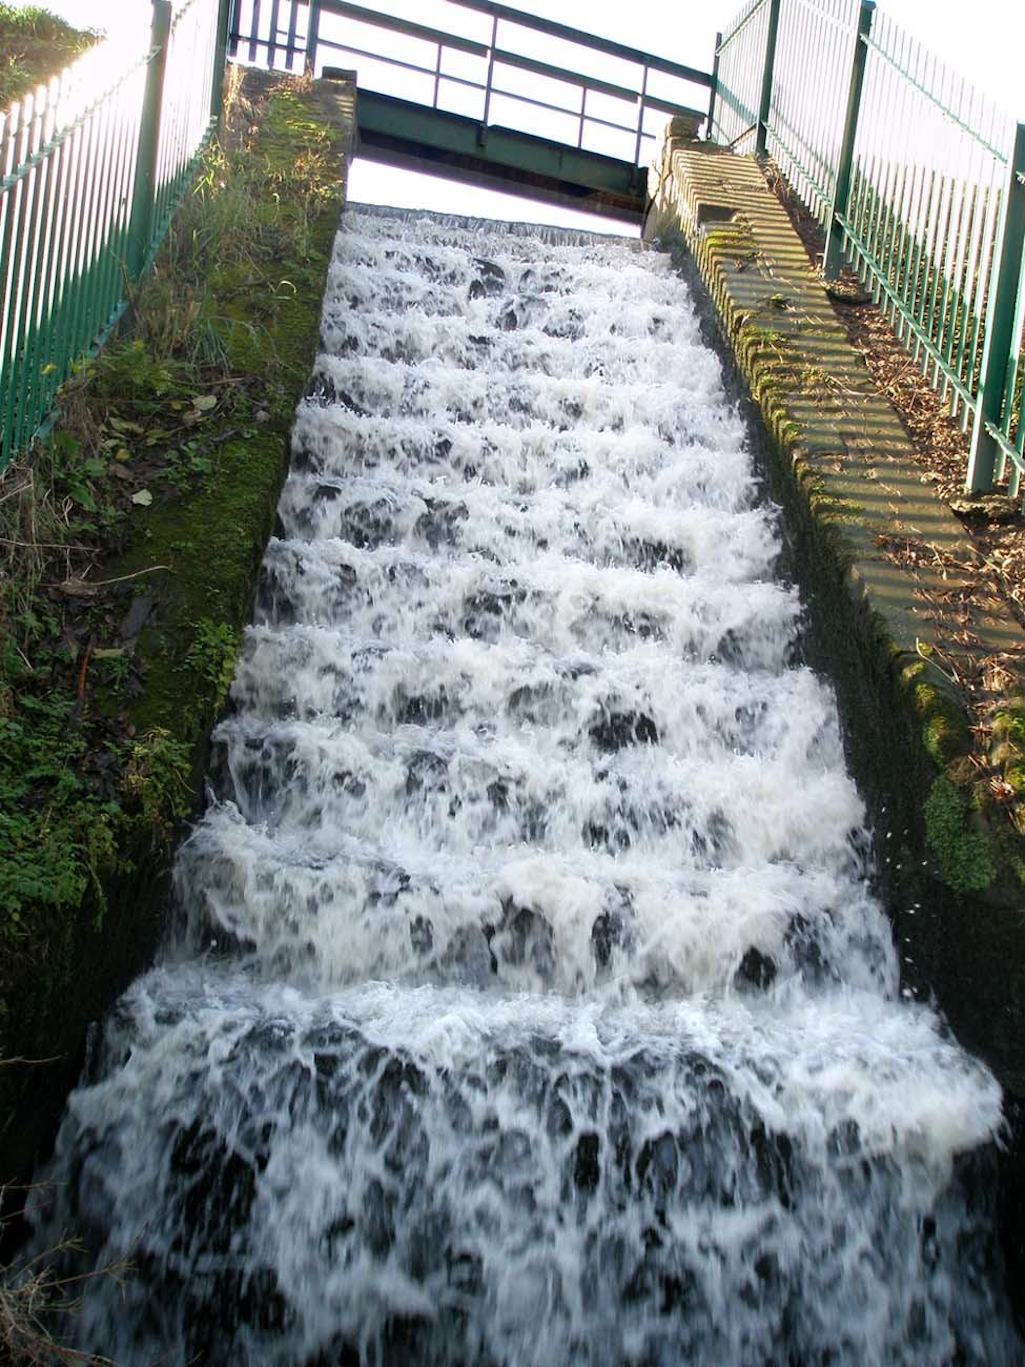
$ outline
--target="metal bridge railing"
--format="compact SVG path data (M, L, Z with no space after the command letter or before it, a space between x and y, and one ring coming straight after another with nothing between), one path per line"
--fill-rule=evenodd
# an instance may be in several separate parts
M229 28L229 53L238 60L289 70L306 69L315 72L335 53L358 59L360 87L476 119L484 126L501 123L585 150L603 151L619 160L640 164L659 137L664 118L681 112L705 119L705 109L694 109L685 102L695 87L713 88L712 74L486 0L442 0L464 31L446 31L343 0L233 0Z
M29 442L51 410L55 394L76 360L103 342L125 309L128 284L146 269L190 180L197 159L219 115L227 13L225 0L155 0L118 22L118 34L93 47L55 79L39 87L0 116L0 390L0 469Z
M750 0L717 46L718 86L712 102L711 135L718 143L772 156L826 232L824 273L834 279L846 256L970 438L966 487L980 493L1005 482L1011 496L1020 496L1025 465L1025 265L1025 125L1018 125L886 17L875 15L872 0Z

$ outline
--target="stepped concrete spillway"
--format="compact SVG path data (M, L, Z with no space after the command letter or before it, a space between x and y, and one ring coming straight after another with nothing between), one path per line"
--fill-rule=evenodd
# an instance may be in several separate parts
M95 1265L125 1255L135 1272L123 1290L102 1277L88 1283L77 1344L123 1363L375 1364L1015 1362L1020 1351L1001 1294L988 1181L1000 1119L1000 1088L923 1007L903 998L888 924L871 891L863 808L844 766L833 693L799 658L800 598L776 573L781 538L715 355L703 342L692 298L664 255L607 238L350 209L338 238L324 306L321 355L295 423L293 461L229 713L217 730L209 808L177 858L180 922L158 965L131 988L107 1024L63 1124L37 1238L76 1231Z

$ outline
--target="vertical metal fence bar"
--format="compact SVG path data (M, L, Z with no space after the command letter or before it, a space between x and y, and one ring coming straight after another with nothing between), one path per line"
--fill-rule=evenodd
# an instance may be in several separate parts
M714 136L715 114L715 107L717 94L720 59L720 49L722 41L722 34L720 30L716 34L711 79L708 112L706 130L706 140L712 140Z
M889 206L886 247L886 271L891 290L887 297L887 315L891 322L896 322L897 302L906 228L906 221L902 212L904 202L908 169L906 160L891 156L891 168L884 191ZM893 81L894 90L891 106L894 128L902 127L908 115L909 91L907 83ZM909 61L912 48L911 38L905 36L901 45L901 60L904 65Z
M45 194L47 168L45 159L40 159L33 167L28 180L26 226L22 236L19 270L19 284L13 336L14 356L24 357L36 281L41 209ZM13 403L12 442L17 446L26 418L26 411L31 395L31 378L25 365L19 367ZM43 139L49 100L44 97L43 108L33 110L29 155L36 158Z
M941 396L945 401L949 393L948 376L943 362L949 362L951 341L956 325L958 302L957 284L964 219L965 194L967 189L963 166L958 165L953 177L948 222L944 235L942 263L943 290L939 318L937 375ZM950 108L960 99L954 92L955 79L951 72Z
M934 346L929 368L930 382L936 388L938 383L939 373L936 357L936 343L941 339L947 286L947 275L945 264L956 190L956 183L952 177L946 175L943 180L943 193L932 257L933 285L928 324L928 337Z
M169 205L174 198L180 165L178 150L185 141L190 109L189 86L193 78L194 63L190 61L186 69L182 70L181 54L183 50L182 25L183 16L189 16L186 9L175 14L165 45L159 124L157 130L157 148L152 179L153 188L151 217L146 231L144 268L153 244L160 236Z
M51 230L51 238L46 266L47 284L42 304L42 319L38 334L39 339L37 364L41 371L48 367L47 386L51 398L57 383L53 376L60 373L61 367L55 356L58 333L55 325L59 312L64 276L63 265L67 233L69 203L73 194L73 180L77 155L76 143L73 135L61 143L54 153L58 163L57 181L55 188L55 210Z
M756 156L764 157L766 153L766 144L772 95L780 10L780 0L769 0L769 14L764 56L755 149Z
M40 370L37 352L38 326L41 298L46 279L47 245L52 215L56 168L52 157L42 156L36 169L35 204L35 222L33 226L22 330L21 353L21 366L23 378L22 401L15 441L19 441L28 424L34 425L33 417L39 396ZM46 105L38 122L40 148L45 148L53 136L58 83L52 82L48 85Z
M918 301L915 315L918 331L915 358L921 360L921 336L928 332L928 316L932 278L932 257L930 237L934 232L940 209L943 185L943 178L934 168L929 172L928 191L925 213L920 231L921 248L919 257Z
M646 63L643 69L641 90L638 100L637 131L634 154L634 164L640 164L644 129L644 122L648 89L649 69Z
M1012 473L1013 488L1008 492L1017 497L1021 482L1021 467L1025 462L1025 257L1023 257L1018 286L1018 303L1013 333L1014 347L1008 367L1006 390L1006 414L1005 431L1009 440L1013 440L1013 444L1019 458L1015 463ZM1015 396L1020 396L1016 410L1014 403Z
M210 99L210 113L212 118L219 121L223 110L224 83L229 24L229 10L234 0L219 0ZM288 33L287 65L290 70L293 56L296 18L296 4L293 0Z
M20 343L19 327L20 305L23 283L25 235L21 225L28 221L31 208L31 173L14 187L16 198L12 215L12 233L5 288L9 301L6 317L3 351L0 357L0 380L5 400L0 451L6 456L11 451L20 394L16 379L15 364ZM21 122L17 160L19 165L24 163L32 147L35 101L29 94L21 107Z
M862 0L859 17L858 34L852 66L843 133L832 200L826 227L826 243L824 259L824 273L827 279L835 279L839 273L842 253L843 231L841 220L847 214L854 149L867 51L866 40L870 31L875 7L874 0Z
M946 362L949 358L949 346L954 329L958 303L958 283L961 246L965 222L965 203L967 188L962 166L958 164L957 173L953 178L949 226L945 234L942 266L943 284L943 295L940 312L940 330L937 343L941 358ZM945 386L943 390L944 398L947 392Z
M978 261L984 217L985 192L984 187L985 165L981 149L977 146L969 149L968 167L969 199L969 210L965 228L960 279L960 312L956 348L951 354L951 363L958 377L971 383L970 364L974 312L976 307L978 276ZM963 429L969 414L955 392L954 415L960 414ZM973 93L972 105L974 113L976 101Z
M485 100L482 121L482 127L486 130L489 122L493 83L493 77L497 44L498 24L498 17L496 14L493 18L488 57L488 63L486 77Z
M274 68L279 45L278 40L280 9L280 0L271 0L271 5L269 18L268 53L267 64L270 69Z
M960 257L956 281L956 310L953 329L949 338L946 358L948 366L957 379L961 380L971 331L972 270L980 193L978 184L968 181L961 227ZM961 416L963 405L956 389L951 394L951 412L954 417Z
M290 71L294 70L294 61L297 50L297 37L299 0L291 0L289 19L286 42L286 70ZM219 65L223 70L223 61Z
M252 7L250 20L249 49L248 62L256 63L259 43L260 0L252 0ZM316 42L316 28L319 17L319 3L315 0L311 0L309 32L307 51L307 69L311 70L311 51L315 54Z
M68 197L68 209L60 270L61 278L58 303L54 316L54 337L60 340L61 348L59 364L63 373L76 347L78 336L75 326L76 308L80 301L81 292L77 285L77 275L83 235L84 207L88 190L87 169L89 164L94 125L94 120L90 118L79 124L73 132L74 155L72 176Z
M825 195L832 196L833 190L834 150L831 145L830 125L832 121L830 107L831 101L828 81L815 82L809 70L808 83L814 93L813 102L818 112L817 122L824 131L815 162L815 176ZM836 15L836 6L832 5L824 16L825 22L818 25L819 35L826 58L826 70L831 72L841 59L842 37L835 23L830 22Z
M1025 375L1022 370L1025 359L1025 256L1023 256L1018 282L1017 303L1012 329L1012 343L1007 366L1003 405L1005 414L1002 429L1007 440L1021 457L1025 451ZM1020 470L1016 461L1011 476L1014 487L1008 490L1012 495L1016 495L1020 481ZM1016 409L1015 402L1016 395L1020 399Z
M890 317L896 327L900 327L899 302L904 281L909 250L910 225L907 213L910 185L913 170L905 160L898 167L893 186L893 202L889 276L892 292L889 298L890 306ZM901 90L896 106L898 126L902 126L902 120L907 116L907 86Z
M133 195L133 210L129 233L128 268L132 278L137 279L142 271L148 250L153 223L156 186L156 168L163 103L164 80L172 15L170 0L153 0L151 49L143 107Z
M230 0L227 41L227 55L233 58L237 57L240 36L241 0ZM293 21L296 14L298 0L293 0Z
M893 165L892 150L886 136L886 130L892 126L897 89L891 72L886 68L878 70L879 92L877 98L877 121L880 129L874 133L876 148L872 178L873 200L873 212L866 238L866 247L879 266L881 275L885 270L885 257L889 202L888 185ZM866 47L866 63L868 55Z
M993 283L983 344L976 407L966 479L966 489L972 493L991 489L998 444L989 428L1000 426L1007 378L1008 359L1012 350L1025 243L1025 123L1019 123L1017 127L991 278Z
M315 75L316 71L317 50L319 42L319 34L321 10L320 0L310 0L307 33L305 69L308 74ZM254 19L254 32L256 27ZM250 60L255 60L252 56Z
M996 239L1000 198L999 188L994 182L995 164L991 163L989 180L984 193L984 214L981 226L975 269L976 278L975 283L972 332L966 365L965 382L974 389L976 369L980 365L984 322L988 309L989 261L993 244ZM971 416L966 413L965 422Z
M924 160L916 148L915 158L910 167L899 211L904 227L903 257L898 292L898 334L902 340L910 340L908 321L909 306L914 298L920 234L920 219L925 187L925 173ZM912 119L914 104L911 85L907 83L901 111L902 121ZM912 71L920 61L921 48L916 44L912 52L910 64Z
M21 182L13 182L2 198L2 218L0 222L0 288L3 292L0 307L0 395L9 392L11 340L14 312L14 257L18 239L17 234L22 198ZM22 105L14 104L4 119L4 134L6 151L3 168L5 180L10 180L14 169L20 164L19 148L24 139ZM6 446L0 444L0 460L5 456ZM0 419L0 440L4 429L4 422Z
M83 216L83 229L80 241L80 257L76 287L76 336L86 332L90 321L96 314L96 262L100 245L99 221L100 177L107 123L107 106L105 102L97 110L91 120L90 156Z
M122 277L117 294L123 290L127 256L127 241L138 139L129 94L127 89L118 104L117 131L117 153L116 160L114 206L110 230L112 258L117 262ZM111 301L112 310L116 301Z
M908 272L904 296L904 315L908 321L911 334L909 342L913 339L913 356L917 362L920 352L920 343L915 325L919 321L920 305L923 297L924 235L930 211L933 179L924 163L916 170L916 187L911 210L913 231Z
M116 102L109 101L104 104L105 124L99 177L101 189L97 207L96 229L95 292L91 316L101 318L105 324L120 293L120 274L122 264L111 242L111 227L116 140L117 111Z

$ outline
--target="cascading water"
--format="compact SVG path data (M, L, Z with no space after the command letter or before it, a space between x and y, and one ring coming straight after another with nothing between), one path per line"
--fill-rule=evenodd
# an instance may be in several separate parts
M820 1364L1013 1362L1019 1353L998 1286L985 1176L1000 1118L1000 1089L923 1008L901 999L890 931L866 881L862 806L843 767L833 696L793 658L799 601L772 573L779 546L772 509L757 501L750 454L685 286L660 254L601 238L350 209L338 238L323 315L323 350L294 428L294 460L213 772L214 800L177 859L184 932L116 1010L62 1125L41 1241L69 1227L99 1264L124 1254L135 1267L127 1286L91 1282L76 1330L80 1346L128 1364Z

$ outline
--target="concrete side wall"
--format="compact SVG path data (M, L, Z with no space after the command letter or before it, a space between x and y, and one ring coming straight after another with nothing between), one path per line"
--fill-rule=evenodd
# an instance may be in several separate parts
M980 609L977 638L963 648L982 657L1020 648L1021 630L1000 602L982 602L979 581L950 567L974 560L959 523L924 482L897 414L875 389L861 356L853 350L789 220L754 161L670 135L651 181L645 236L678 251L708 289L718 325L765 431L767 473L774 497L781 503L811 619L812 659L836 681L851 761L876 833L882 887L902 956L905 982L920 998L935 997L963 1044L990 1063L1005 1088L1010 1140L1005 1171L1005 1242L1012 1278L1025 1264L1025 1147L1022 1142L1022 1099L1025 1095L1025 896L1022 842L1002 813L981 809L973 788L970 719L958 690L931 658L941 642L945 661L950 644L943 608L968 593ZM932 557L909 553L922 545L939 548Z

